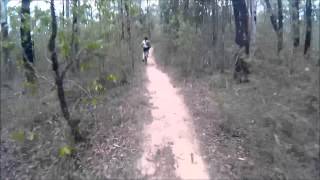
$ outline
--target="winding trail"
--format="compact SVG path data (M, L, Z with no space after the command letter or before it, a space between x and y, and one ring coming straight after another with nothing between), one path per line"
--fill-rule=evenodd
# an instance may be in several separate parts
M142 157L138 163L138 167L143 175L150 179L162 179L166 178L175 179L209 179L206 165L201 156L198 143L192 121L192 119L182 97L179 93L179 89L175 88L170 82L170 78L158 68L153 55L153 50L151 50L146 71L149 82L147 88L152 106L151 114L153 119L151 123L144 126L144 152Z

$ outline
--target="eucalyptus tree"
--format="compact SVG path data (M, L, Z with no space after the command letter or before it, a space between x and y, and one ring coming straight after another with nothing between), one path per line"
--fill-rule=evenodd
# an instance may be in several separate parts
M20 13L21 24L20 29L21 41L21 45L23 49L23 53L22 53L24 65L26 72L26 78L28 83L35 83L36 79L35 71L33 66L34 64L34 55L33 44L31 36L31 25L30 6L30 0L22 0L21 12Z
M311 0L306 0L306 15L305 13L306 21L306 33L304 49L304 53L305 55L308 51L311 45L312 28L312 4Z
M235 23L236 33L236 37L235 41L237 45L239 45L240 48L245 47L246 53L247 54L249 54L249 48L250 44L249 40L248 21L248 13L246 4L245 0L232 0L233 4L234 14Z
M54 72L55 79L55 83L57 87L57 95L59 100L60 106L63 116L67 122L71 129L72 134L75 140L79 141L83 139L79 132L78 123L79 125L79 120L75 120L71 119L71 115L70 114L65 96L63 82L65 75L69 68L72 63L71 61L68 65L67 65L63 71L60 70L57 53L56 46L57 28L58 30L57 19L55 13L54 0L50 0L51 20L51 27L52 33L48 44L48 48L50 52L51 55L52 69Z
M9 49L10 43L9 36L8 16L7 12L8 4L8 0L1 0L1 26L2 32L1 37L2 35L2 44L1 48L2 48L1 58L3 59L5 68L5 74L10 80L12 77L12 65L10 59Z
M269 13L271 23L275 32L276 32L278 41L277 45L277 49L278 55L280 52L283 48L283 19L282 4L282 0L277 0L278 10L278 15L276 16L273 12L272 7L269 0L265 0L265 2L267 7L268 15Z

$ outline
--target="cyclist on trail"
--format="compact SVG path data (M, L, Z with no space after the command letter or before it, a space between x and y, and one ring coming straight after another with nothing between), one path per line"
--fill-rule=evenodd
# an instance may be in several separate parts
M151 44L149 40L148 41L148 37L145 37L144 40L143 40L141 45L143 49L143 57L142 61L146 63L147 63L147 59L149 54L149 51L151 47Z

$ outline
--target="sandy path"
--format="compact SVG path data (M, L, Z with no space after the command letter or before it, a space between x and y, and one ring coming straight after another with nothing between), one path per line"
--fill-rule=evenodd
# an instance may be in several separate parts
M151 49L148 65L146 70L149 81L147 87L150 97L150 102L153 106L151 111L153 120L150 124L145 125L144 130L144 153L138 164L138 166L142 174L151 179L173 178L182 179L209 179L207 168L200 154L198 143L193 126L191 117L181 95L178 93L178 89L173 87L168 76L164 73L160 71L155 63L152 51Z

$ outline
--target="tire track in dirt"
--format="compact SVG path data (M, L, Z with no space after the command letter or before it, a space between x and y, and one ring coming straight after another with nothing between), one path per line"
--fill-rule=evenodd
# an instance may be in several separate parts
M151 49L149 60L146 71L149 82L147 85L147 89L150 97L150 102L153 106L151 110L152 118L152 122L144 126L144 153L137 165L142 174L148 178L153 179L173 178L176 179L209 179L207 168L200 153L199 147L192 121L192 119L182 97L179 93L179 89L173 87L168 76L159 70L154 60L153 52Z

